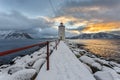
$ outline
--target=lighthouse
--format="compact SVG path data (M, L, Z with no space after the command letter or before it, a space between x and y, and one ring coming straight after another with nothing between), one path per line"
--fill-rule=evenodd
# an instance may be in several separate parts
M65 25L64 27L63 23L59 23L61 24L58 26L59 31L58 32L58 39L63 40L65 40Z

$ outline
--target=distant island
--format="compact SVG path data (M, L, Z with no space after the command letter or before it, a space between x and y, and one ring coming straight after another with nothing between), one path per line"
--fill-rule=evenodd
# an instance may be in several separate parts
M27 33L14 31L0 31L0 39L33 39L33 37L32 37Z
M109 33L102 32L98 33L84 33L77 36L70 37L70 39L120 39L120 36L118 35L113 34Z

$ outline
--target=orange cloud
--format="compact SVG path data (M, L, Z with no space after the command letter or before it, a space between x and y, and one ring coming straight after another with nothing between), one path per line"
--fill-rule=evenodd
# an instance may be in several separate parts
M103 32L107 31L111 31L120 30L120 22L108 22L106 23L101 23L91 24L86 27L82 32L89 33Z
M75 34L80 34L80 32L75 30L71 30L73 31L68 31Z
M102 20L96 19L92 19L89 21L82 19L77 18L70 16L59 16L61 17L56 17L52 19L53 22L58 23L63 22L64 24L68 23L66 27L68 28L72 28L73 29L73 30L69 31L72 33L80 34L80 32L87 33L92 33L103 32L120 30L120 21L116 22L103 22ZM79 27L81 26L86 26L82 31L80 30L75 30L75 29ZM73 22L73 25L69 25L68 21L69 22ZM73 27L74 28L75 28L74 30Z
M70 21L77 21L77 19L73 17L69 16L59 16L61 17L57 17L53 19L53 21L61 23L60 22L66 23Z
M92 7L87 8L89 7L72 7L68 9L69 8L65 9L67 12L83 12L96 11L100 11L101 9L101 7L94 6Z

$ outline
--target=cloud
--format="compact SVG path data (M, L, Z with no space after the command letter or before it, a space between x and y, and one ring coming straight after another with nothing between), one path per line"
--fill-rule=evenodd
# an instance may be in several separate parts
M16 10L20 12L24 12L26 14L30 16L37 16L42 15L43 16L48 15L52 15L53 14L51 6L49 0L0 0L0 8L1 10L0 11L6 11L7 12L11 10ZM56 0L52 1L52 2L57 9L58 6L61 2L61 0Z
M111 7L119 5L120 0L69 0L71 1L67 1L64 6L69 7L70 8L71 7L75 7L77 6L80 7L78 6L83 7L89 7L94 6L107 7Z
M82 32L90 33L103 32L109 32L120 31L120 22L107 22L103 23L99 23L95 24L90 24L85 28L84 28Z
M55 16L62 16L60 15L65 16L71 16L77 18L82 18L86 20L96 19L104 21L116 21L120 20L120 14L116 14L119 13L120 13L120 8L119 10L120 6L120 0L72 0L70 1L66 1L66 3L64 3L64 5L59 9L61 10L56 11L59 13Z
M56 30L57 29L52 28L53 22L50 22L48 18L47 20L47 17L39 17L41 16L34 18L30 18L26 16L19 12L15 11L12 12L8 14L4 13L0 13L0 30L15 30L20 31L27 32L31 34L38 35L38 36L41 35L40 37L43 37L47 35L53 35L53 36L57 35Z
M30 18L17 11L12 11L12 12L8 14L6 13L0 13L0 30L12 30L26 32L36 37L57 37L58 35L58 31L57 29L59 28L57 28L59 24L58 23L55 27L55 23L56 23L58 18L54 18L54 19L52 18L40 16L38 16L34 18ZM67 32L66 31L66 36L73 35L77 33L68 32L71 30L66 30ZM61 18L59 16L60 21L61 19L63 20L65 19L66 22L70 19L66 20L67 19L63 17ZM73 18L72 18L69 20L73 19L73 21L77 21Z
M50 26L52 24L46 20L47 19L40 17L42 18L38 17L40 18L29 18L26 16L25 16L22 14L16 11L13 11L13 12L9 14L4 14L6 13L2 14L4 13L0 14L0 29L18 29L22 30L32 28L45 28Z
M108 32L118 31L120 31L116 29L120 29L119 22L120 24L120 14L117 13L120 13L120 0L68 0L70 1L66 1L62 6L61 4L61 8L57 11L58 13L56 14L55 21L59 22L61 21L65 23L65 24L70 27L67 27L68 32L69 31L77 34L80 34L80 32L97 32L110 31Z
M76 34L80 34L80 32L91 32L110 31L117 31L115 30L120 28L116 26L120 25L119 24L120 20L120 14L117 13L120 13L120 0L55 0L55 2L52 1L53 5L57 11L56 12L54 17L51 17L52 9L48 1L44 0L35 0L37 1L29 0L1 0L0 4L2 8L3 6L7 11L10 10L15 10L15 11L4 13L0 13L0 30L19 30L28 32L40 36L46 36L44 35L52 36L56 36L57 34L57 29L56 25L58 26L60 22L63 22L65 24L66 28L66 33L67 35ZM47 14L51 15L49 17L37 16L40 15L45 15ZM27 15L28 16L23 15L23 13ZM38 17L33 17L36 16ZM33 16L30 16L31 15Z

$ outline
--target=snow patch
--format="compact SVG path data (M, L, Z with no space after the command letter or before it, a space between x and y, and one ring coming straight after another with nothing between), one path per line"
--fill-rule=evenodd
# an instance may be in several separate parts
M94 75L96 79L97 80L114 80L112 76L109 72L103 71L99 71L94 74Z

